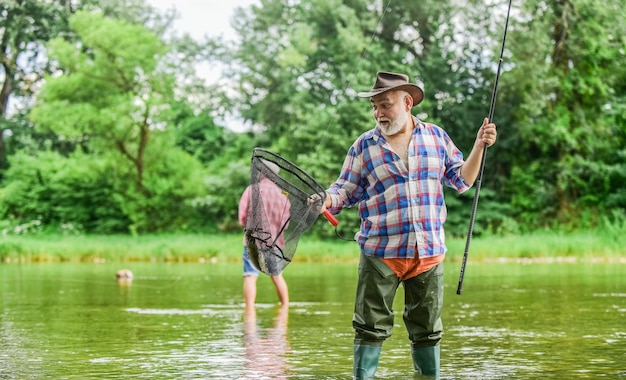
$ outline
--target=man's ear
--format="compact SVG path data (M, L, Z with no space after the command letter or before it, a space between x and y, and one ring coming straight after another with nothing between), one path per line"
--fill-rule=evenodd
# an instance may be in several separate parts
M404 97L404 101L406 108L407 113L408 111L409 113L413 106L413 97L408 94L407 93Z

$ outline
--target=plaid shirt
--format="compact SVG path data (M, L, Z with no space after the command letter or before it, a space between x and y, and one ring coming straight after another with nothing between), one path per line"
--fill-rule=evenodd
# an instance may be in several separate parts
M241 197L238 209L238 215L239 223L245 227L249 213L252 212L252 186L258 186L259 196L258 202L260 202L255 211L256 213L264 212L267 219L259 217L260 219L268 221L272 239L274 240L284 224L288 222L290 214L290 202L279 187L267 178L263 178L259 183L248 186L245 190ZM281 233L276 243L280 247L284 247L284 233ZM247 244L246 238L244 234L243 244Z
M337 181L327 190L332 200L331 213L336 214L343 208L358 204L361 221L361 229L355 236L364 254L382 258L415 258L415 247L420 258L443 255L447 251L443 225L447 216L443 193L443 183L461 193L471 188L459 173L464 162L462 154L443 129L435 125L421 122L414 117L415 125L408 149L409 163L408 170L400 158L391 148L377 128L371 130L361 135L350 148Z

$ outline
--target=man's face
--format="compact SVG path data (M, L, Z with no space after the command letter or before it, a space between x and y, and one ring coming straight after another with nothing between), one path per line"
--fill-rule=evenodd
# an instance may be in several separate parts
M405 100L405 96L410 96L404 92L390 91L371 98L373 116L377 122L377 126L381 131L383 135L392 136L404 130L406 124L409 116L408 111L411 107L406 103L410 100Z

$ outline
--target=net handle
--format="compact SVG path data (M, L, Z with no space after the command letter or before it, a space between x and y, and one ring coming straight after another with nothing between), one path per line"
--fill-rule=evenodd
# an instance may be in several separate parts
M326 209L322 214L330 223L332 225L335 227L339 224L338 220L331 214L329 210Z

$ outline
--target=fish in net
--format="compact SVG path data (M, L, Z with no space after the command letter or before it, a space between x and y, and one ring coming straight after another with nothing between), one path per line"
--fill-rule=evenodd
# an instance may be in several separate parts
M261 148L255 148L252 155L250 184L246 190L249 202L245 223L245 241L250 259L259 271L272 276L280 274L293 258L301 235L312 226L319 216L325 196L325 189L310 176L291 162L272 152ZM326 211L323 215L336 226L336 219Z

